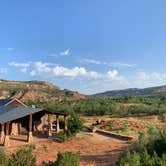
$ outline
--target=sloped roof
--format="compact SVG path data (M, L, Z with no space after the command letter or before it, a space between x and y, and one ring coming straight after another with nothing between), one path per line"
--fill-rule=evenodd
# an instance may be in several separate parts
M0 106L6 106L11 103L11 102L16 101L22 105L22 106L27 107L27 105L26 105L22 102L19 100L15 98L8 98L6 99L0 99Z
M3 106L12 101L14 99L7 98L9 99L0 99L0 106Z
M14 120L27 116L34 113L40 112L41 111L45 111L42 109L27 107L17 107L5 106L1 106L0 109L0 124Z

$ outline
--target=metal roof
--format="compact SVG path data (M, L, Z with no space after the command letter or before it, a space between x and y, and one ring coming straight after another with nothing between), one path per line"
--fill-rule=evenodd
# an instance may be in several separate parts
M14 99L9 99L11 98L7 99L0 99L0 106L4 106L5 105Z
M32 112L32 114L35 113L42 111L45 111L42 109L27 107L17 107L7 106L3 106L1 107L0 108L0 122L1 124L7 122L21 118L31 114Z

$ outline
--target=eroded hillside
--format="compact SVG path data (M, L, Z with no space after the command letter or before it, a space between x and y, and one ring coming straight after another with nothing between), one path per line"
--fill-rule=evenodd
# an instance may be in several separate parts
M79 99L83 99L86 97L83 95L79 94L79 93L68 90L59 90L61 89L57 86L51 83L40 81L35 81L37 80L31 81L26 81L24 82L16 81L0 80L0 97L1 99L6 98L15 98L19 99L24 102L30 102L28 101L37 102L42 102L67 100Z

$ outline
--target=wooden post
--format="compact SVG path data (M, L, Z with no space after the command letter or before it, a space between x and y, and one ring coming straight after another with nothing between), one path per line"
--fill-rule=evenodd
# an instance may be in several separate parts
M7 122L6 125L6 134L4 144L4 146L10 146L10 142L9 133L9 122Z
M31 143L33 139L32 132L32 114L30 114L29 117L29 125L28 138L28 143Z
M56 131L58 134L60 130L59 127L59 115L56 115Z
M21 122L19 122L18 125L18 134L21 134L22 128Z
M52 136L51 129L51 114L48 114L48 137Z
M65 134L67 130L67 119L65 114L64 116L64 130Z
M0 144L3 145L4 144L5 136L5 124L1 124L1 128L0 139Z

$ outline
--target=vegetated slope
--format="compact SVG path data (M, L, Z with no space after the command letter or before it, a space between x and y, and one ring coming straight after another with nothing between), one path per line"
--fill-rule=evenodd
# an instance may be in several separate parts
M166 94L166 86L160 86L156 87L153 87L141 89L135 88L120 90L107 91L102 93L95 94L92 96L102 96L100 97L105 96L124 96L139 95L149 95L162 94Z
M0 80L0 99L9 98L16 98L24 102L42 102L55 101L80 99L84 99L86 97L76 92L71 91L66 89L65 90L61 90L55 85L54 84L42 81L35 81L37 80L31 81L23 81L25 82L19 81L14 81L4 80Z

